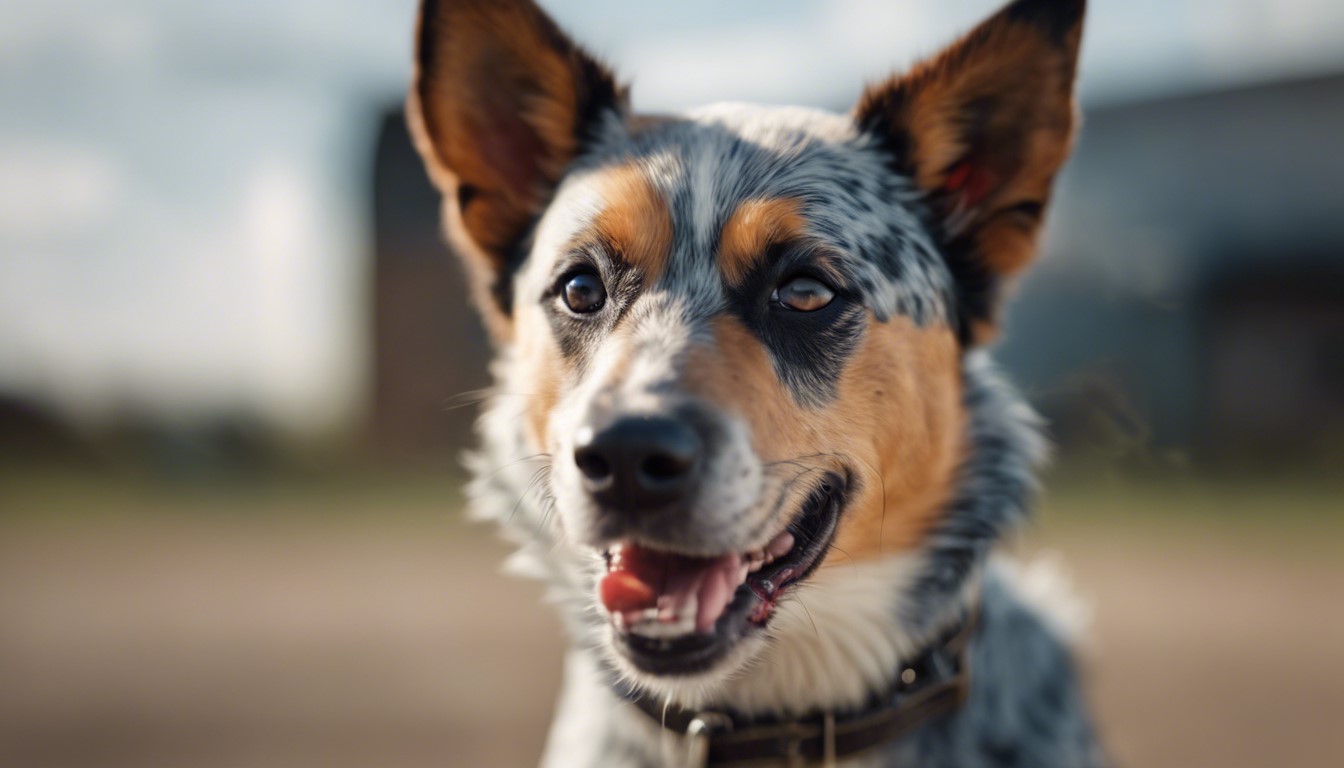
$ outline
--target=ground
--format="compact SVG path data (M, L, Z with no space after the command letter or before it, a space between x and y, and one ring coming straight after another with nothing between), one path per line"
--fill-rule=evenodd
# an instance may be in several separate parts
M563 638L536 585L498 573L506 549L489 530L463 521L452 482L426 477L268 483L203 490L130 480L9 476L0 490L0 766L91 767L500 766L535 765L557 689ZM1343 540L1338 488L1277 484L1251 489L1203 481L1171 484L1088 483L1051 491L1042 523L1016 549L1059 551L1096 614L1084 661L1105 740L1121 764L1152 768L1344 765L1344 731L1335 723L1344 706Z

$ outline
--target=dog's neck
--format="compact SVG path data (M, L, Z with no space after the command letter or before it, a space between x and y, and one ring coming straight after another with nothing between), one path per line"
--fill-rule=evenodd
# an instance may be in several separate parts
M685 681L657 692L683 708L717 707L761 717L789 717L819 711L852 711L892 684L903 663L917 655L963 615L989 553L1003 533L1025 518L1035 485L1034 472L1043 452L1035 414L998 378L984 353L971 353L963 365L969 453L959 469L954 491L944 513L919 550L861 562L838 559L822 568L787 601L782 602L771 622L769 646L743 669L725 679ZM601 662L600 620L591 609L593 583L601 561L560 543L546 520L545 500L527 493L538 468L526 461L503 467L485 465L484 456L524 456L510 408L495 406L482 422L488 449L476 457L477 478L472 489L480 511L505 523L523 545L511 562L515 570L547 580L577 644L589 647ZM614 685L620 678L608 664Z

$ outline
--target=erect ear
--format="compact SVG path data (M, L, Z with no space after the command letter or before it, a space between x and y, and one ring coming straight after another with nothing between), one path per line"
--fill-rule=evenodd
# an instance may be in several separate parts
M423 0L419 19L416 68L407 104L408 124L433 181L444 194L444 213L450 238L466 260L477 301L495 338L506 339L511 335L512 277L523 258L533 225L547 203L566 167L593 137L607 114L623 114L626 96L611 74L578 48L531 0Z
M1074 81L1086 0L1016 0L938 56L919 65L909 73L867 89L854 113L861 127L882 139L892 154L897 171L910 177L926 194L935 230L957 283L963 343L981 344L993 336L998 308L1006 282L1031 260L1053 180L1070 151L1076 120Z

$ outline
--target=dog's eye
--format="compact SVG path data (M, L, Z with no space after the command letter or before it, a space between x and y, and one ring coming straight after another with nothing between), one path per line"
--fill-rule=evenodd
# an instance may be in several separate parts
M795 277L788 280L775 289L771 297L772 301L792 310L804 312L811 312L819 310L829 305L835 297L834 290L818 280L808 277Z
M579 313L590 313L601 309L605 302L607 294L601 278L593 272L584 272L573 275L565 282L562 293L565 304L572 311Z

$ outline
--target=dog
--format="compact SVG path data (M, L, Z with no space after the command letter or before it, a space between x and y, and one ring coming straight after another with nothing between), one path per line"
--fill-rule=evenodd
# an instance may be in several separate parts
M963 768L1101 766L1105 760L1081 690L1067 625L995 550L995 543L1027 517L1043 445L1036 419L987 358L1007 291L1032 258L1054 179L1070 151L1077 123L1074 84L1085 6L1084 0L1016 0L932 59L867 89L850 114L724 103L674 116L632 114L626 88L529 0L423 0L407 113L413 139L443 200L444 225L497 351L496 386L482 417L469 494L477 515L499 521L518 544L514 568L545 580L572 637L561 698L542 761L547 766L834 764Z

